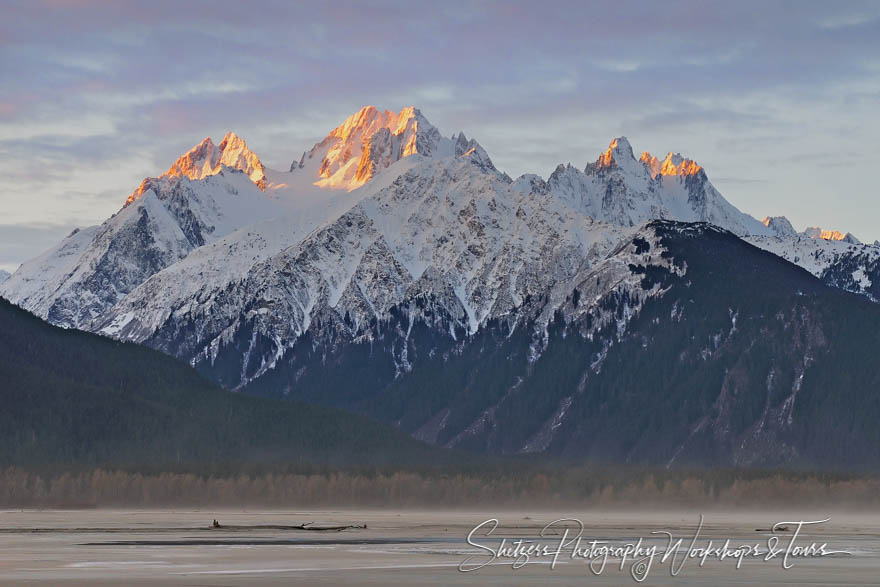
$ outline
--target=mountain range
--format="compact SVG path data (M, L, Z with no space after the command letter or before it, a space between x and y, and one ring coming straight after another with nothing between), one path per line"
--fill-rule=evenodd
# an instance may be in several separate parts
M530 174L513 179L497 169L484 149L462 133L446 138L414 107L395 113L366 106L282 171L270 169L232 132L217 145L206 138L158 177L145 179L116 214L101 225L78 230L0 283L0 295L54 324L143 344L184 360L228 389L329 405L375 417L432 444L504 453L541 453L631 462L755 465L880 465L877 438L864 419L877 412L869 391L876 387L878 370L873 359L880 329L880 245L863 245L851 234L814 228L798 233L784 217L754 218L738 210L718 192L699 163L675 153L637 156L622 136L583 168L560 164L547 179ZM848 437L866 447L850 455L844 449ZM847 429L828 424L853 420Z

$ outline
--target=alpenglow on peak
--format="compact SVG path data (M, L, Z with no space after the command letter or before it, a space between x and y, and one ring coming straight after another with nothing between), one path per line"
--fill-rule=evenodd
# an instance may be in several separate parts
M640 174L646 169L651 179L661 176L677 176L684 177L697 174L704 169L694 161L684 157L679 153L669 152L662 161L647 151L643 152L637 161L631 145L625 135L612 140L606 150L600 154L597 160L591 167L597 171L616 168L628 172Z
M266 187L265 168L257 155L249 149L245 141L233 132L228 132L219 145L215 145L210 137L205 138L197 145L176 160L166 172L159 176L158 180L184 177L196 180L220 173L224 166L242 171L263 191ZM140 185L126 200L126 206L135 201L152 186L155 178L146 178Z
M422 114L419 109L409 106L396 113L389 110L380 111L373 106L365 106L331 131L325 139L303 154L300 161L291 163L290 171L303 170L311 176L318 177L314 184L320 187L352 190L365 184L377 173L399 160L415 154L435 158L457 156L465 156L481 167L494 170L492 163L485 151L476 141L467 139L462 132L454 138L445 138Z

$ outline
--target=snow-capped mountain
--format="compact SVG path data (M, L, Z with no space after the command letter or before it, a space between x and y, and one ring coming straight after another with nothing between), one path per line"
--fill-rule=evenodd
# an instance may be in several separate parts
M768 217L761 222L766 226L772 230L772 236L783 237L799 237L817 240L836 242L840 242L858 245L863 244L852 233L842 233L836 230L824 230L819 227L809 227L800 233L796 232L788 219L783 216Z
M804 268L827 284L854 293L864 295L875 301L880 301L880 246L872 245L863 245L854 239L850 240L845 238L835 239L807 236L816 232L807 230L803 233L796 233L785 236L746 236L746 240L791 262Z
M794 238L798 237L798 233L787 218L783 216L776 216L772 217L768 216L763 219L762 223L770 229L772 236L783 238Z
M270 199L241 171L224 166L218 173L195 181L183 176L144 180L142 192L101 225L76 230L54 247L40 256L25 263L3 284L2 296L58 325L88 329L107 311L146 279L162 269L184 259L190 252L252 222L277 216L282 211L277 202Z
M462 132L456 137L446 138L414 107L404 108L399 114L388 111L380 112L373 106L367 106L351 116L341 125L331 131L325 139L303 154L299 162L292 162L290 172L301 170L310 179L319 177L315 184L321 187L339 188L351 190L363 185L381 171L400 159L415 154L433 158L467 157L484 170L495 170L494 166L483 148L476 141L468 140Z
M0 284L1 284L9 278L11 274L9 272L4 270L0 270Z
M810 227L798 233L784 216L768 217L761 222L773 232L769 235L748 235L743 237L753 244L804 268L829 285L854 293L864 295L875 301L880 300L880 244L864 245L853 235L835 230L823 230L818 227Z
M232 246L244 253L235 259L225 258L226 244L201 251L188 268L205 260L207 271L219 271L239 279L255 262L290 245L325 220L342 213L369 190L350 195L343 193L367 182L389 165L416 153L423 157L466 159L481 169L499 176L483 148L460 133L457 138L445 138L413 107L394 115L368 107L353 115L303 157L302 165L293 165L294 171L284 172L267 168L239 136L229 132L217 146L209 137L176 160L162 176L145 179L126 200L122 209L101 225L78 230L44 254L24 264L0 290L0 295L61 326L91 329L104 320L102 315L149 277L187 257L189 253L255 223L266 221L265 228L234 237ZM208 258L211 252L224 256L223 262ZM380 157L379 145L387 138L387 148ZM382 181L370 181L370 191L382 185Z
M662 162L645 151L637 161L627 138L621 137L613 140L596 162L587 165L583 171L568 165L559 165L547 181L547 189L572 209L596 219L623 226L637 226L653 219L669 219L708 222L725 228L741 236L750 234L770 235L768 227L732 206L710 183L703 168L693 161L670 152Z
M513 180L497 170L481 145L460 133L447 139L414 107L394 113L367 107L351 116L286 170L271 170L232 132L217 145L206 138L157 178L146 178L115 215L100 225L78 230L0 284L0 294L54 323L145 344L184 359L228 387L342 406L389 421L432 443L515 452L566 451L560 441L584 433L568 420L587 384L618 356L615 346L642 335L630 329L646 309L662 307L663 323L673 330L687 310L690 283L706 283L706 255L686 243L711 241L729 280L738 259L720 260L732 246L750 262L740 265L750 276L755 266L790 273L786 259L838 288L880 300L880 247L862 245L852 236L818 229L798 233L783 216L758 221L722 198L699 163L670 152L663 160L644 152L638 159L622 136L583 169L561 164L546 180L532 173ZM560 381L581 367L558 367L567 352L588 363L573 385L547 394L525 432L509 430L509 411L529 409L516 396L537 376ZM712 345L680 339L681 353L696 353L708 361L726 338L720 334ZM739 308L729 299L729 339L742 319L762 323L753 306ZM823 286L797 269L790 294ZM487 387L480 400L459 395L476 379ZM586 345L557 352L562 336ZM458 381L435 375L455 363ZM501 371L498 378L479 379L489 364ZM789 357L778 368L790 372L801 359ZM436 395L411 394L413 384L436 391ZM775 255L760 252L733 235Z
M862 244L855 236L850 233L842 233L836 230L824 230L819 227L808 227L802 234L808 238L844 242L851 244Z
M255 264L245 275L216 275L217 280L191 279L199 288L194 293L175 285L188 280L189 262L171 267L148 280L106 315L103 333L152 345L211 369L221 357L238 356L234 379L222 379L230 386L239 387L262 375L307 335L350 341L370 340L395 309L407 306L411 320L427 320L455 339L472 335L492 320L506 319L515 327L517 310L533 297L565 298L578 275L602 259L629 230L596 221L568 209L548 194L542 196L513 190L509 183L462 158L426 159L415 161L388 185L370 193L339 217L306 234L302 240ZM221 252L245 247L241 233L216 244ZM409 369L404 339L398 360L400 370ZM320 334L312 328L317 321L325 323Z
M385 304L366 298L347 308L339 290L353 272L365 270L364 259L338 259L346 268L336 282L310 283L296 303L314 310L319 288L327 291L325 303L358 320L367 319L366 307L381 320L381 308L400 303L413 283L432 273L448 274L462 252L447 243L462 243L455 222L436 227L437 216L450 213L427 205L421 185L439 186L433 198L451 205L462 184L480 194L496 191L495 202L520 202L515 212L543 218L547 232L523 235L523 225L502 216L511 209L505 205L485 224L501 231L481 235L496 243L474 242L477 250L505 251L533 261L555 229L562 226L571 266L585 266L600 259L619 239L649 220L660 218L707 222L721 226L847 290L875 296L877 248L858 245L853 236L813 229L798 234L784 217L766 218L762 223L736 209L712 186L702 166L671 151L662 161L645 151L637 160L626 137L619 137L584 170L561 164L547 180L528 174L513 181L497 171L482 146L460 134L447 139L413 107L394 113L369 106L349 117L284 172L268 169L239 136L229 132L217 146L209 137L176 160L162 176L145 179L118 213L101 225L76 231L53 249L22 266L0 289L1 294L57 324L90 329L162 346L190 359L217 356L220 332L227 336L251 302L248 292L228 308L220 309L217 301L246 282L256 292L275 279L272 272L297 249L357 211L374 210L392 193L410 189L407 206L388 207L385 215L368 217L377 241L393 247L388 254L408 274ZM458 318L468 334L516 306L496 301L498 283L486 281L487 267L476 273L447 275L442 287L451 287L457 301L445 310ZM274 341L270 355L274 358L306 332L312 319L301 310L282 335L271 326L260 334ZM173 320L188 319L199 334L199 343L179 341L172 334L153 340ZM508 297L514 301L570 276L550 273L533 292L510 285ZM314 271L322 278L334 274L329 265ZM449 258L437 258L437 250L449 250ZM219 313L228 318L211 327ZM408 230L405 240L396 230ZM530 247L518 246L525 237Z
M168 170L157 178L146 178L136 190L126 199L126 205L131 204L149 190L159 192L182 177L197 180L220 173L226 167L242 171L263 191L266 187L265 169L260 159L247 147L246 142L231 131L224 136L219 146L215 145L209 136L176 160Z

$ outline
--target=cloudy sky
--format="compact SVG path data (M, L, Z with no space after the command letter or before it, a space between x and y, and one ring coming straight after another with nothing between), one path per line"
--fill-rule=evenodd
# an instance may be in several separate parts
M162 173L176 157L208 135L218 139L229 129L241 134L269 167L283 168L355 110L366 104L394 110L414 104L446 135L461 130L482 143L498 166L513 176L532 171L546 177L559 162L585 166L616 136L627 135L636 151L678 151L697 160L723 194L739 208L756 216L787 215L799 231L810 224L852 232L864 241L880 240L880 209L877 174L880 149L880 2L553 2L224 2L3 1L0 5L0 266L10 270L60 239L74 227L98 223L117 210L143 177Z

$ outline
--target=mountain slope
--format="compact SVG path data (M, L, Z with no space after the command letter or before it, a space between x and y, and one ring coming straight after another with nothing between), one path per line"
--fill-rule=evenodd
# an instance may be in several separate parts
M4 406L0 414L0 463L123 463L132 464L247 460L256 461L370 463L425 458L426 449L397 432L369 420L329 409L244 396L222 390L179 361L152 350L77 331L59 329L0 298L0 400Z
M308 338L293 365L273 371L249 385L252 392L277 393L366 413L402 427L418 438L443 446L507 453L538 453L598 461L687 465L826 467L877 469L880 465L880 434L872 423L880 413L880 368L872 358L880 341L880 305L826 286L805 271L710 225L654 222L613 254L630 276L592 305L597 283L606 275L600 267L584 276L547 325L544 340L536 340L527 324L513 329L508 321L493 320L477 333L457 341L439 336L429 324L411 323L407 306L392 312L382 337L370 343L338 340L332 346ZM400 374L383 350L401 343L400 331L407 328L413 368ZM521 322L538 322L547 300L521 315Z
M880 301L880 246L863 244L842 239L835 240L809 237L801 233L788 236L749 236L745 239L757 246L804 268L827 284L854 293L864 295L874 301Z
M184 258L192 251L252 222L277 216L282 211L278 203L270 199L240 171L225 167L224 170L197 181L182 177L158 180L148 183L144 192L101 225L75 231L56 246L37 258L23 264L1 287L3 296L57 325L89 329L93 321L150 276Z
M676 266L683 264L687 268L685 276L655 274L667 293L646 303L624 337L606 357L599 373L590 376L583 397L574 404L550 451L583 455L586 446L592 456L636 462L805 466L880 468L880 433L872 423L880 412L880 399L875 392L880 381L880 368L872 357L880 340L880 307L866 300L826 286L803 270L715 229L654 223L654 230Z

